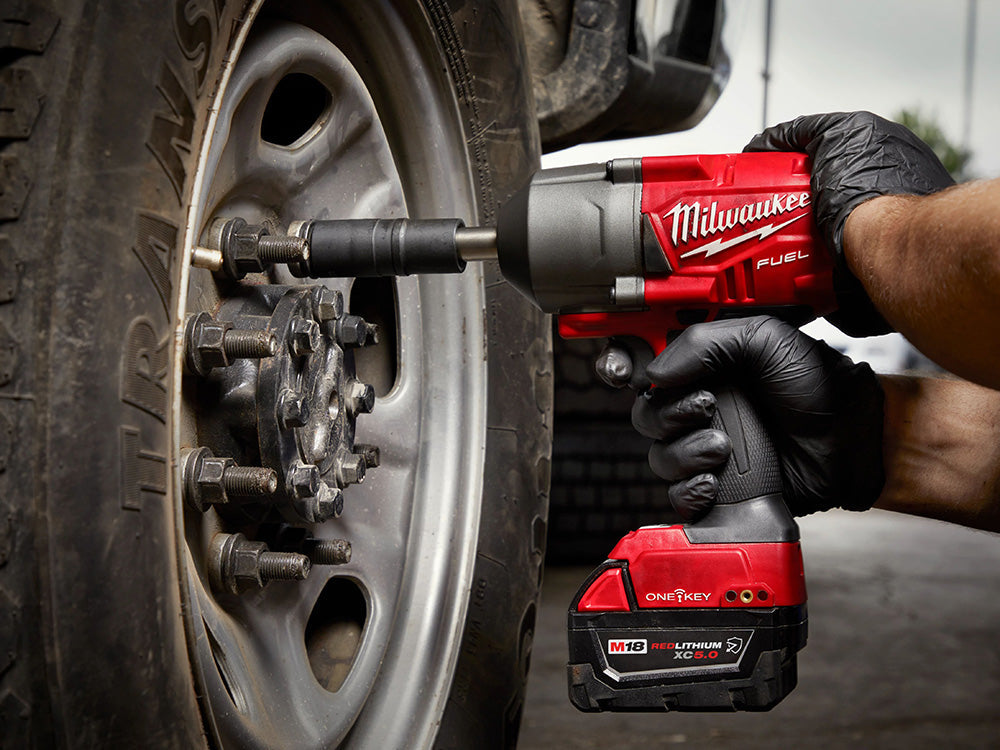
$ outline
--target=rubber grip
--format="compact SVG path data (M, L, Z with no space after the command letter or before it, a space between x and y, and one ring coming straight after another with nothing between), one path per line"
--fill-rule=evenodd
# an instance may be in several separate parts
M716 503L720 505L736 504L767 495L782 493L781 470L777 454L771 439L753 406L742 392L734 388L726 386L714 390L717 401L717 412L711 424L712 428L724 431L729 437L732 444L732 455L719 475L719 488Z

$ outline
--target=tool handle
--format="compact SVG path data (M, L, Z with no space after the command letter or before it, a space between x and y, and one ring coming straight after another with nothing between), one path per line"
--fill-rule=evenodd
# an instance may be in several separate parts
M774 445L756 410L741 391L730 385L714 389L718 406L711 427L724 431L729 437L732 445L731 457L719 475L719 488L715 506L703 519L684 528L691 542L774 542L798 540L798 528L783 502L781 466Z
M711 424L712 428L724 431L729 437L732 445L732 455L719 476L718 504L731 504L743 502L760 496L778 493L782 490L780 465L774 445L757 412L742 391L726 386L715 390L717 409Z

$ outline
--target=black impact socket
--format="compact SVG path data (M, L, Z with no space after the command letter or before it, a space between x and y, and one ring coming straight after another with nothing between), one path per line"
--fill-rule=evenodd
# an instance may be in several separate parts
M308 261L290 267L295 275L317 277L374 277L397 276L426 273L461 273L467 265L461 257L456 240L457 230L465 225L460 219L351 219L347 220L315 220L303 226L298 233L309 241L310 252Z

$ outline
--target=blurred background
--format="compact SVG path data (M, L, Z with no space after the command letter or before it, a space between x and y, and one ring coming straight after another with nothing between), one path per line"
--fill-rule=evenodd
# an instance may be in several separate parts
M1000 625L1000 539L996 535L878 511L861 514L830 512L802 520L803 545L810 592L810 645L800 655L800 688L768 715L580 715L565 698L565 611L579 583L625 531L642 524L672 522L663 486L646 467L647 441L632 433L627 421L633 395L598 386L592 365L601 343L557 342L555 439L547 569L521 748L733 747L868 747L887 748L1000 747L1000 653L993 637ZM550 167L643 155L734 152L764 127L812 112L865 109L908 125L933 146L957 180L1000 176L1000 147L995 139L1000 112L996 86L1000 78L1000 3L983 0L744 0L727 5L726 43L731 51L730 79L718 102L700 124L688 132L577 146L543 156L543 166ZM855 341L819 320L805 330L880 371L943 374L897 334Z
M546 155L545 167L640 154L737 152L765 124L775 124L811 112L866 109L891 118L903 110L916 110L939 124L945 136L972 152L969 173L987 176L1000 173L1000 149L994 139L1000 108L995 88L1000 67L1000 47L994 42L1000 25L1000 3L984 0L771 0L742 0L727 4L726 39L732 56L729 83L714 107L697 127L685 132L624 141L587 144ZM770 45L767 32L770 5Z

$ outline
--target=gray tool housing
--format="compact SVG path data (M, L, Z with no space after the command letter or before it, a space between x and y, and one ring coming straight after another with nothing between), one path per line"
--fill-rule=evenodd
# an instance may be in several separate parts
M500 213L497 236L498 257L504 277L545 312L559 313L642 306L644 265L641 213L642 180L640 159L618 159L606 163L542 170L504 205Z

